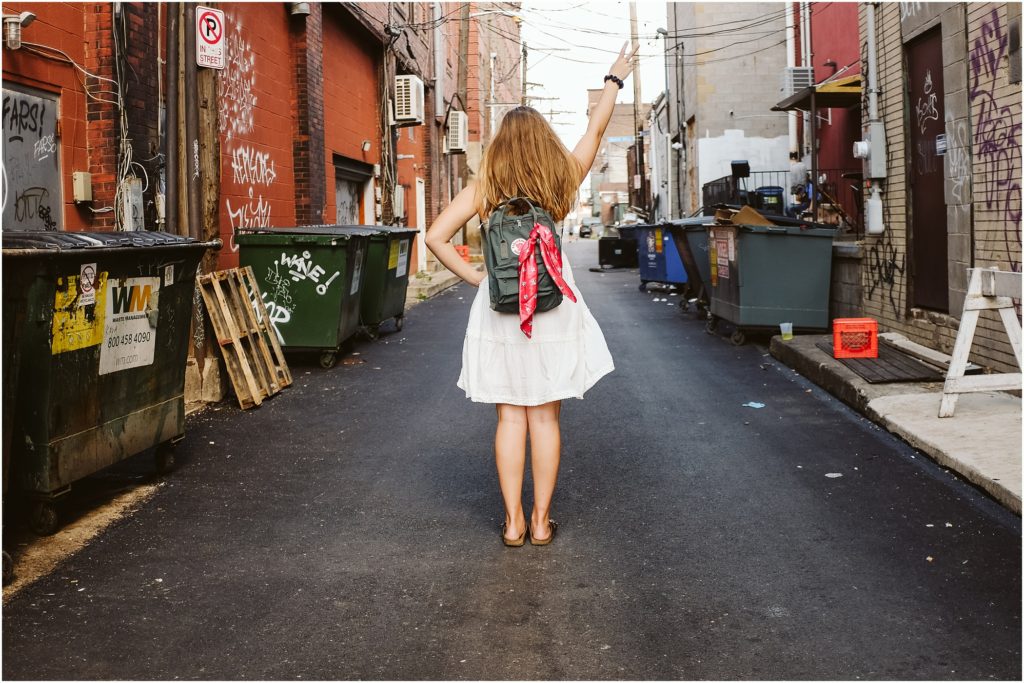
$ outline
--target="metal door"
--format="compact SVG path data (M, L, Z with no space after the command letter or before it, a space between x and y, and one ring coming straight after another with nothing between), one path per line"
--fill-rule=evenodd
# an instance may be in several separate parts
M0 177L0 195L2 199L3 230L55 231L63 229L63 207L60 165L60 139L56 132L59 115L59 104L57 95L19 86L14 90L6 82L2 91L3 103L3 165Z
M943 155L945 151L945 127L941 29L937 27L906 45L910 119L909 182L910 186L912 302L914 306L944 312L948 312L948 283L947 264L948 250L947 221L944 190Z

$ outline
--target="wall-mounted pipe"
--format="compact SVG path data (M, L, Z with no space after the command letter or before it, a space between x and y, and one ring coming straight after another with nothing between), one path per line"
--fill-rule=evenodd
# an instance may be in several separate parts
M196 54L195 11L196 5L190 2L186 4L185 22L184 91L185 115L185 161L188 202L188 211L189 235L197 239L202 238L201 188L200 183L199 148L199 121Z
M867 51L868 65L868 109L869 116L868 129L869 141L868 177L872 179L867 203L865 232L869 235L879 235L885 231L883 208L879 180L887 175L887 154L885 140L884 123L879 119L878 102L878 64L877 60L875 3L869 3L866 9Z
M179 223L178 206L178 160L179 154L178 115L179 7L177 1L164 5L167 13L166 34L166 84L164 154L165 164L164 174L165 184L165 199L164 203L165 219L165 230L178 234L188 234L181 230Z

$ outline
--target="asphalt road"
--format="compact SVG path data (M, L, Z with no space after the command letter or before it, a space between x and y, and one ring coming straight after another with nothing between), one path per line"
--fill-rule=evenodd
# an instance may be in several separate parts
M225 407L191 419L178 470L137 512L120 520L57 569L11 599L2 610L4 679L1013 679L1021 678L1021 520L775 362L760 345L733 346L656 294L638 292L636 272L595 274L597 243L567 245L582 291L605 332L618 367L581 401L566 401L563 412L564 453L554 516L562 525L552 546L508 549L498 540L502 513L491 449L495 410L467 401L455 385L471 289L462 285L409 311L404 331L354 346L362 363L321 370L313 360L292 363L295 385L254 411Z

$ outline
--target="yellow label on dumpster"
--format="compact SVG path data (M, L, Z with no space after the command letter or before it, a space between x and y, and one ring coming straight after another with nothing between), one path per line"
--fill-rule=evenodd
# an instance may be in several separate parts
M655 245L656 253L662 253L663 249L663 235L661 227L654 230L655 236Z
M101 272L93 279L91 292L82 293L79 276L58 277L52 324L51 354L55 355L63 352L79 350L100 344L103 340L106 304L107 284L107 272ZM84 305L80 305L83 299L95 302Z
M388 271L397 268L399 261L399 250L400 242L396 240L391 243L389 252Z

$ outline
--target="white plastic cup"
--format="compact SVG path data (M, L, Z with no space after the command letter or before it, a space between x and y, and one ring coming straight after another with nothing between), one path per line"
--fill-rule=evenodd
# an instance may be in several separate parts
M793 339L793 324L790 322L784 322L780 324L781 335L784 342Z

